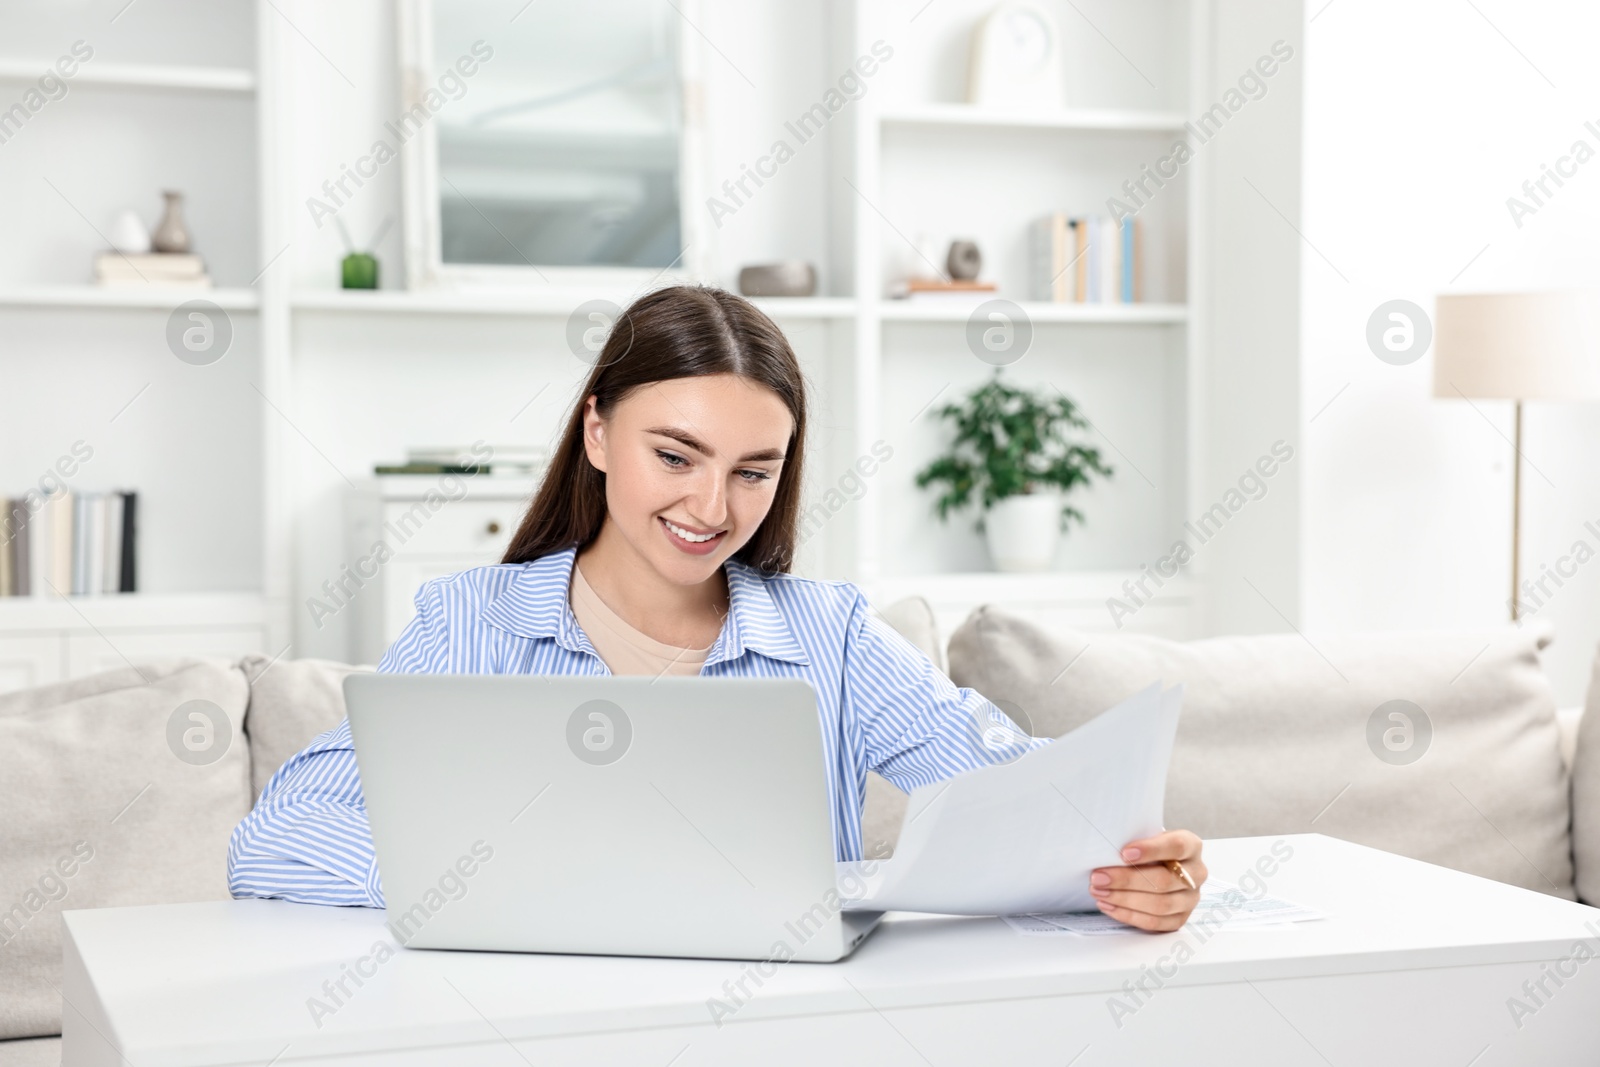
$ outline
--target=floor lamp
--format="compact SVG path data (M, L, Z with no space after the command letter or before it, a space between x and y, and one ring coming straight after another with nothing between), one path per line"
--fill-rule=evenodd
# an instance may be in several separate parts
M1580 400L1600 397L1600 321L1595 314L1596 295L1573 292L1439 295L1435 308L1434 397L1457 399L1508 399L1514 402L1511 595L1510 608L1512 622L1519 618L1521 473L1522 469L1522 406L1524 400Z

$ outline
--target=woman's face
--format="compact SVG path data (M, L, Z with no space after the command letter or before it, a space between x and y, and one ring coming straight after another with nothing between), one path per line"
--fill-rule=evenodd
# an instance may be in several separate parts
M785 403L767 387L730 373L655 382L637 389L614 409L609 423L599 418L592 395L585 410L584 440L589 461L606 475L608 518L632 547L663 575L684 585L704 581L751 538L771 507L794 423ZM685 532L696 538L712 533L710 540L690 541L680 535Z

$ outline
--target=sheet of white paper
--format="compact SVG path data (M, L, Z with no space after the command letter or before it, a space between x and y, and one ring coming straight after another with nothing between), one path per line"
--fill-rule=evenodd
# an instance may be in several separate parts
M1120 848L1128 841L1160 832L1166 775L1181 704L1181 685L1163 692L1157 682L1060 738L1008 764L979 768L913 791L893 858L840 865L840 888L845 910L899 910L974 915L1085 911L1095 907L1087 882L1094 867L1121 865Z
M1201 888L1201 899L1184 929L1202 928L1208 931L1264 929L1299 922L1326 918L1325 913L1313 908L1266 895L1252 899L1230 883L1208 879ZM1141 933L1138 929L1114 919L1098 911L1004 916L1006 922L1019 933L1034 936L1091 936Z

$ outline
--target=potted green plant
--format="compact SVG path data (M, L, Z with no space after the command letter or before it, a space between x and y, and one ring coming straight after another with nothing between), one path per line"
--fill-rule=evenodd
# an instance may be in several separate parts
M923 488L937 482L946 487L934 505L941 522L953 511L971 506L975 496L981 510L975 528L985 533L993 564L1001 571L1037 571L1050 569L1060 533L1074 520L1084 523L1084 515L1065 501L1071 491L1090 482L1092 472L1110 479L1114 470L1103 463L1098 450L1068 439L1066 431L1088 428L1073 401L1058 390L1037 393L1008 386L997 374L958 404L945 404L936 414L955 423L956 434L949 450L915 475L916 486Z

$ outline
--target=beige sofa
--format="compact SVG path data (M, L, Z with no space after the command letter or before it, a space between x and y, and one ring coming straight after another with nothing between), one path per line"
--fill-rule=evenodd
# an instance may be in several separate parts
M1538 629L1316 638L1273 635L1178 644L1146 638L1044 631L995 607L980 608L943 645L926 602L912 597L885 610L884 618L953 678L995 701L1032 733L1057 736L1155 679L1185 683L1185 706L1169 777L1166 821L1209 837L1316 830L1569 898L1600 899L1600 715L1560 718L1537 659L1550 634ZM251 657L237 663L196 659L143 665L0 697L0 975L0 1067L59 1063L60 997L60 910L225 898L228 836L280 762L344 716L340 685L352 665ZM875 774L870 776L863 831L869 846L896 838L906 798ZM1423 709L1432 731L1421 741L1420 718L1398 757L1369 722L1392 699Z

